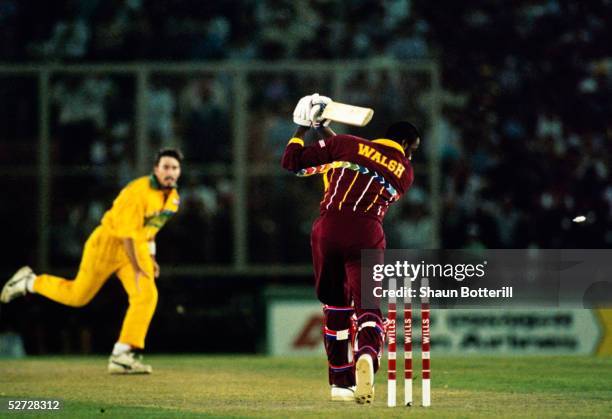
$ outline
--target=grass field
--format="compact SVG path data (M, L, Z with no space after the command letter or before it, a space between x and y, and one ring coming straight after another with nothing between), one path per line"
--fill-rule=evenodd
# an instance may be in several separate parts
M91 417L231 417L334 417L371 418L392 417L447 418L588 417L599 418L612 417L612 358L568 357L476 358L432 358L432 407L386 408L386 377L381 370L377 377L377 399L372 407L346 403L330 403L324 359L313 358L273 358L250 356L194 356L150 356L146 359L154 365L154 374L147 376L110 376L105 373L106 357L37 357L20 360L0 360L0 397L61 399L65 402L61 413L52 413L47 416L76 418ZM415 400L420 400L419 383L416 379ZM27 417L25 413L14 413L10 417ZM404 394L400 387L397 394Z

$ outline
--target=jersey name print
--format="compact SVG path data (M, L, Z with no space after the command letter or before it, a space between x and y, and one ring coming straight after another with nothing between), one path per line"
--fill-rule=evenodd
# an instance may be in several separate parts
M374 162L386 168L390 171L398 178L400 178L405 169L404 165L393 159L388 159L387 156L383 155L375 149L365 144L358 143L358 154L364 156L368 158Z

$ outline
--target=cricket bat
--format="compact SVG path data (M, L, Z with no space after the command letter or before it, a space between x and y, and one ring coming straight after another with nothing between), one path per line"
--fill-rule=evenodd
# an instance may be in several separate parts
M368 124L372 118L374 113L373 109L346 104L338 102L329 102L326 106L322 114L322 118L345 124L362 127Z

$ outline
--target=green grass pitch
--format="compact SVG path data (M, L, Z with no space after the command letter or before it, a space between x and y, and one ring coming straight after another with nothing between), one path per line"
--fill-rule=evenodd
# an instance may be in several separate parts
M479 418L612 417L612 357L465 357L432 359L432 407L420 408L420 380L415 379L415 407L386 408L386 376L384 370L377 374L375 403L371 406L362 406L352 403L330 402L325 360L318 358L274 358L259 356L194 356L149 356L146 360L154 366L154 374L147 376L111 376L106 373L106 357L33 357L22 360L0 360L0 399L34 398L61 399L65 403L60 413L48 413L47 417L140 417L144 418L197 417L248 417L375 418L412 416L422 418ZM3 410L0 417L29 417L27 413L8 414ZM398 395L403 396L402 383L398 383Z

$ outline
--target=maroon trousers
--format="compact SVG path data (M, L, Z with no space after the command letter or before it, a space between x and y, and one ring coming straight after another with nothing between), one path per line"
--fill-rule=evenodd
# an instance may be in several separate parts
M361 249L385 249L384 231L379 220L355 215L353 211L329 212L320 217L314 222L311 235L311 243L317 296L324 305L324 340L329 366L329 383L344 387L355 385L354 361L363 354L368 353L373 357L375 371L377 371L382 350L384 332L382 314L379 308L373 309L361 309L361 292L372 292L361 288Z

